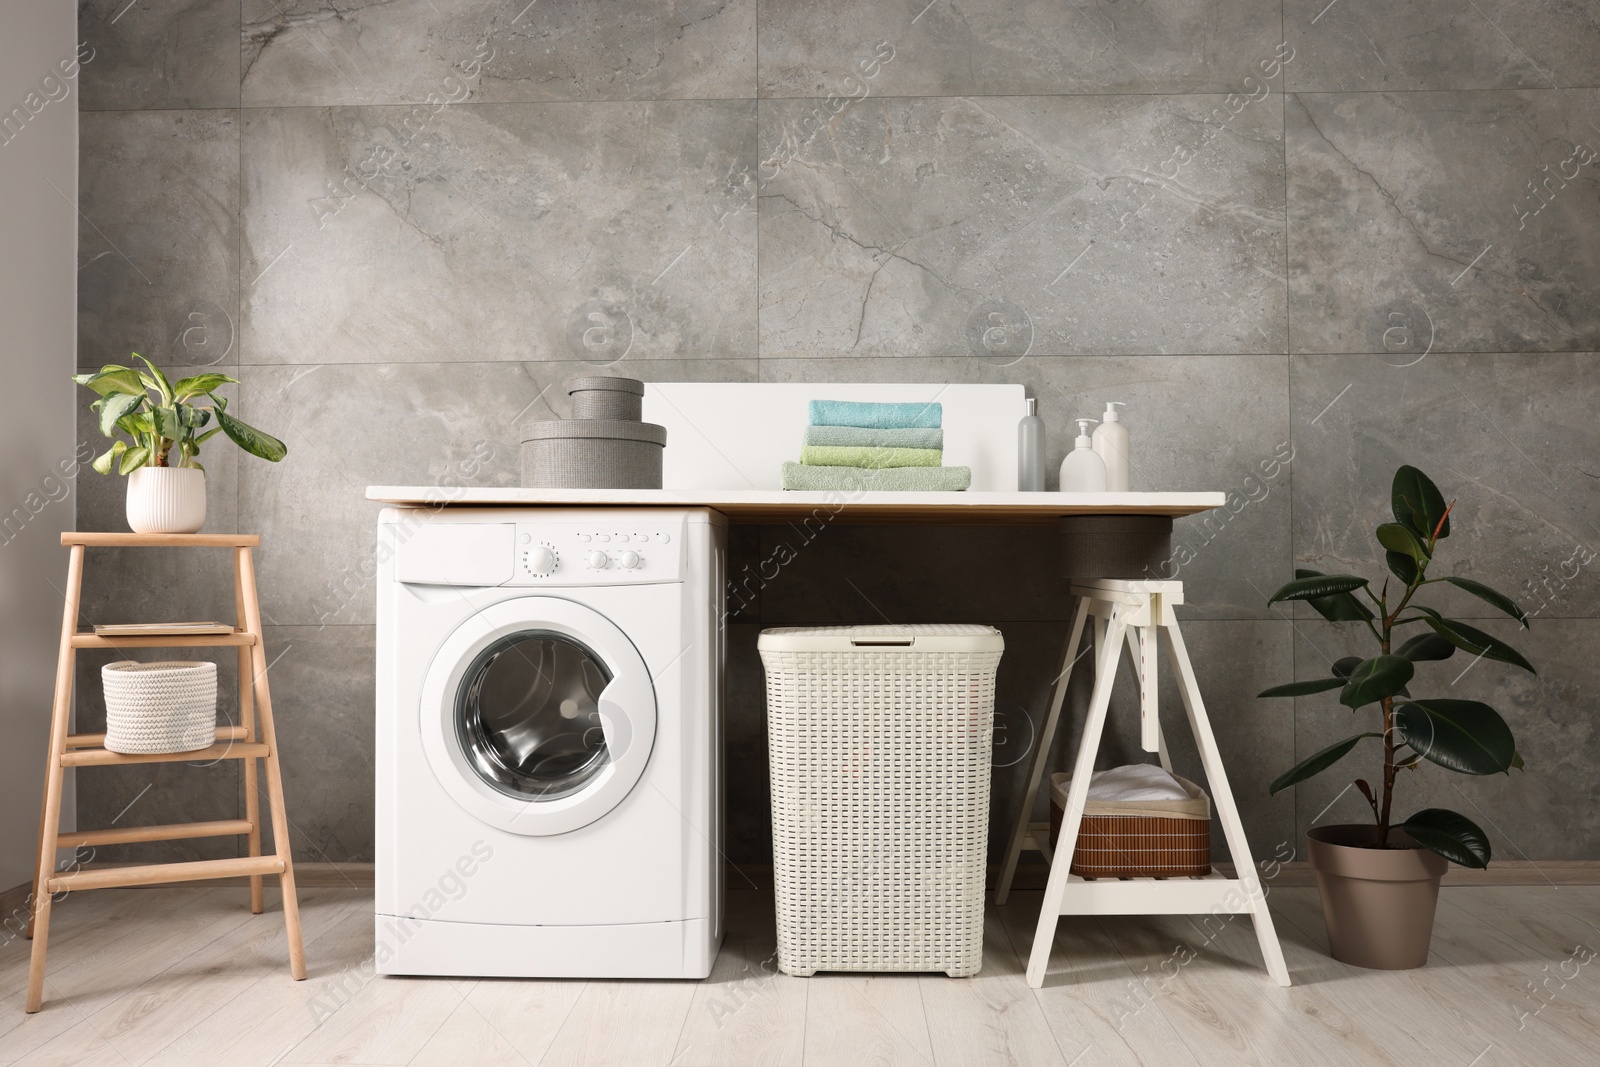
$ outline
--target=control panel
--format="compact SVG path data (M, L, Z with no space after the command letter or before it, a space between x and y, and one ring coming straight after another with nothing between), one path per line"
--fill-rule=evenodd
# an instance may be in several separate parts
M682 527L664 528L647 524L557 524L517 523L515 535L517 566L511 585L580 586L656 583L681 580Z

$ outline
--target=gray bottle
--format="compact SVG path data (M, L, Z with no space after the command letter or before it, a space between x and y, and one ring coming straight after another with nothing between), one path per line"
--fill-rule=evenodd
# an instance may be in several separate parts
M1018 483L1017 488L1019 492L1045 492L1045 469L1044 462L1045 440L1045 429L1043 421L1037 414L1037 399L1026 398L1026 413L1018 425Z

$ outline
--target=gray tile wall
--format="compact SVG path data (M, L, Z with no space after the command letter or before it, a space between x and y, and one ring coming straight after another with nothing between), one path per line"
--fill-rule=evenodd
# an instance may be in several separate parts
M1539 609L1521 643L1542 669L1536 678L1458 659L1427 669L1438 688L1497 701L1518 731L1528 771L1487 781L1428 771L1405 777L1402 808L1448 802L1485 822L1502 857L1600 859L1591 701L1600 680L1600 580L1567 561L1595 553L1600 325L1600 22L1587 6L1551 0L1438 0L1391 6L1320 0L1180 0L1060 4L1043 0L698 0L629 5L560 0L192 0L81 0L80 33L97 51L82 73L81 358L86 366L139 351L170 364L219 367L242 378L233 403L292 449L282 466L210 449L212 528L256 531L297 853L309 859L370 859L373 625L369 483L515 483L518 420L564 414L563 377L601 367L651 380L1024 382L1049 424L1052 466L1070 446L1069 419L1127 400L1138 489L1226 489L1228 509L1177 527L1190 643L1254 845L1269 853L1319 819L1361 816L1339 775L1269 798L1272 777L1349 727L1333 700L1255 701L1265 685L1318 673L1356 639L1305 613L1268 609L1265 596L1298 565L1382 573L1371 539L1397 463L1423 466L1457 502L1448 562ZM993 826L1011 817L1067 627L1058 547L1048 530L829 528L763 588L733 622L730 853L742 861L768 855L759 628L829 622L985 620L1005 630ZM126 552L95 565L88 621L226 612L226 566ZM242 805L229 773L169 765L158 774L84 775L83 820L217 817ZM92 479L79 496L81 528L122 529L120 482ZM791 527L736 530L735 576L803 537ZM1123 722L1108 737L1103 761L1137 757L1136 737ZM1440 605L1479 619L1483 604L1440 596ZM89 683L79 707L86 728L101 711ZM609 316L612 332L584 340L591 313ZM171 846L175 855L213 855L202 841ZM1193 771L1193 746L1175 739L1175 757ZM1169 727L1182 722L1167 678Z

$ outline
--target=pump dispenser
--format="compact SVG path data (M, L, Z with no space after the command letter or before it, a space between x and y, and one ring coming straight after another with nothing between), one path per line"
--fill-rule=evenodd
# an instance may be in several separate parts
M1117 408L1124 405L1120 402L1108 402L1101 423L1095 430L1092 437L1093 450L1102 460L1106 469L1106 489L1110 491L1125 492L1130 490L1130 446L1128 430L1120 420Z
M1076 419L1079 426L1079 433L1073 450L1065 457L1060 470L1060 491L1065 492L1101 492L1107 490L1107 465L1093 449L1088 426L1097 420L1085 418Z

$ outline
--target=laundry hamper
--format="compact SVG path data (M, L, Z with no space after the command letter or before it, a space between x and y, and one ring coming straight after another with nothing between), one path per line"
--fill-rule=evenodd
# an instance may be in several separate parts
M807 976L817 971L943 971L954 977L975 974L981 966L995 674L1004 646L1002 635L990 626L952 624L768 629L757 640L767 680L778 965L784 973Z

